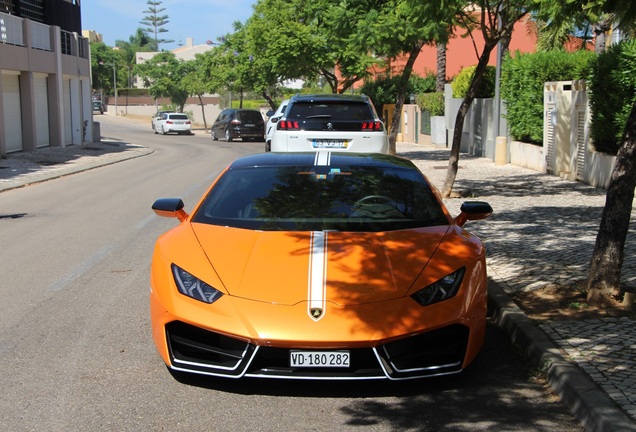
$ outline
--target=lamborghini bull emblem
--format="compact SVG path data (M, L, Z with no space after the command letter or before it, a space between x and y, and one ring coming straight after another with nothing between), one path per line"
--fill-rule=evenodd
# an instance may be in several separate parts
M316 322L323 318L325 313L326 297L327 237L327 232L319 231L311 232L310 243L310 247L308 289L308 306L307 311L310 318Z
M310 310L310 314L313 320L319 320L323 313L323 309L321 308L313 308Z

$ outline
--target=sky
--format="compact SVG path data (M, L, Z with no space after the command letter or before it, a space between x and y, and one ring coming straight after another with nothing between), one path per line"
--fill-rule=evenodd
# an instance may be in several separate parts
M238 21L243 23L252 15L254 0L157 0L162 2L158 7L166 9L158 15L167 15L169 22L164 27L168 32L160 34L160 38L174 40L173 43L160 45L161 50L172 50L186 43L186 38L192 38L194 46L204 44L209 40L216 42L218 38L233 31L233 22ZM147 0L87 0L81 2L82 30L92 30L102 34L104 43L109 46L114 46L116 40L127 40L136 33L137 28L145 27L139 22L145 17L144 11L148 10Z

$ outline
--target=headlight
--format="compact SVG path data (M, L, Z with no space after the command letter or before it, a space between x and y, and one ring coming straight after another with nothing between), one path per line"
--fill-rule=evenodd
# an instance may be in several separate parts
M411 297L421 305L425 306L446 300L455 296L457 293L463 279L465 272L465 267L463 267L458 270L450 274L430 285L422 289L411 295Z
M179 292L187 296L203 302L211 304L220 298L224 294L174 264L172 264L172 272Z

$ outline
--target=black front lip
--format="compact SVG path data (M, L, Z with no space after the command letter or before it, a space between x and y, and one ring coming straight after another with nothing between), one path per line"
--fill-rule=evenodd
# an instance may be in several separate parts
M412 336L374 347L350 349L351 357L351 366L347 368L296 368L289 366L290 349L256 345L243 341L176 321L166 325L166 334L171 362L170 367L175 370L198 374L231 378L251 377L262 378L323 380L369 380L378 379L401 380L420 378L452 374L461 372L468 341L469 331L468 327L456 324L433 331Z

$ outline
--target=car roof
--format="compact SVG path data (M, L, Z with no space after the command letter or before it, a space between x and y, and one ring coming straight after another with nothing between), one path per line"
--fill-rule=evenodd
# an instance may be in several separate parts
M398 168L417 169L415 165L409 160L401 157L384 154L347 153L341 152L320 151L316 152L300 152L296 153L292 152L270 152L251 155L240 158L234 161L229 167L230 170L235 169L254 168L270 166L371 166L388 169L389 168Z
M290 102L341 102L345 101L356 102L367 102L369 99L369 97L365 95L337 94L298 94L293 96L290 100Z

